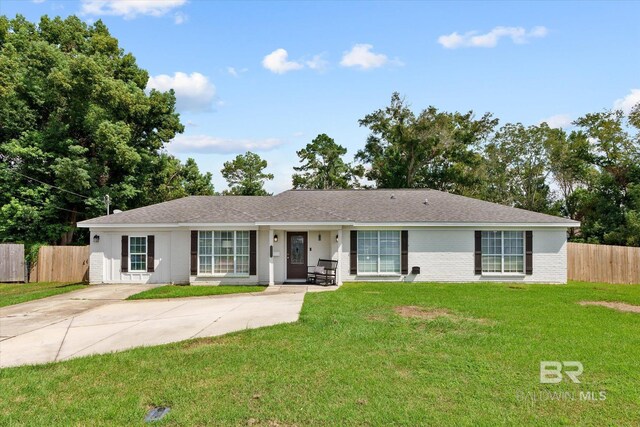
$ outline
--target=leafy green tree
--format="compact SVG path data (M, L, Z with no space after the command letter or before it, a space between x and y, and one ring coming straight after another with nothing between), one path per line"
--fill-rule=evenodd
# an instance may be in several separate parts
M640 135L637 117L640 106L636 106L627 118L622 111L608 111L586 115L575 121L588 138L590 154L593 160L593 164L597 171L590 181L589 187L579 193L576 201L579 219L581 220L581 239L592 242L636 246L640 246ZM628 134L635 129L635 135Z
M212 174L209 172L205 173L201 173L194 159L190 158L183 164L176 158L165 153L161 153L154 162L154 169L150 175L150 179L145 182L146 191L141 193L145 199L142 203L146 205L165 201L183 197L190 195L213 195L215 194L212 182Z
M165 174L164 166L178 168L176 160L160 154L161 150L183 127L174 108L175 97L173 92L145 91L149 73L137 66L134 56L123 51L101 20L90 26L73 15L65 19L42 17L38 25L29 22L20 15L14 19L0 18L0 241L12 241L69 243L87 235L77 235L75 225L76 221L104 214L103 196L110 194L112 206L121 209L135 208L158 200L158 193L150 183L162 181L157 175ZM187 166L189 178L185 182L207 180L207 175L193 180L193 166ZM201 191L203 187L199 183L194 191ZM185 187L181 190L187 193L193 190ZM169 180L171 186L181 184Z
M505 124L495 135L485 149L485 156L488 167L489 187L492 193L488 198L493 201L529 210L552 213L553 207L553 194L548 183L548 179L550 172L547 151L547 144L552 131L546 124L526 127L521 124ZM492 187L492 182L500 183Z
M345 163L342 157L347 153L347 149L335 143L335 141L326 134L320 134L313 141L297 152L302 166L293 167L295 171L303 173L293 175L292 184L294 188L311 189L343 189L357 187L357 177L362 177L364 173L364 168Z
M229 190L222 191L224 195L263 196L270 195L263 187L266 180L271 180L274 178L273 174L263 172L267 165L267 161L263 159L258 155L249 151L247 153L238 155L234 160L225 162L221 171L222 175L228 183Z
M587 189L597 174L590 151L589 139L583 131L572 131L568 133L561 129L551 129L546 142L546 148L549 168L553 182L559 193L558 201L561 206L561 213L572 219L578 219L578 201L582 192ZM573 233L574 229L569 231Z
M463 194L473 193L478 182L475 170L483 160L476 149L490 134L497 124L497 120L488 113L476 121L472 111L465 114L441 112L434 107L430 107L416 116L397 93L393 93L389 107L371 113L359 121L360 126L368 127L371 131L364 149L357 152L356 159L369 166L365 176L381 188L419 188L426 187Z

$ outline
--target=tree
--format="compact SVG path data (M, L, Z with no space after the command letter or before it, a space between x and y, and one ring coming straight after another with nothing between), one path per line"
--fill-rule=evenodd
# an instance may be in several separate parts
M0 240L69 243L78 239L75 226L76 221L104 214L103 197L109 193L114 207L121 209L135 208L158 200L158 193L152 183L160 182L168 172L165 168L181 169L176 159L160 153L165 144L184 129L175 110L174 92L145 91L149 74L137 65L134 57L122 50L101 21L89 26L74 15L65 19L42 17L37 26L20 15L11 20L0 16L0 181ZM193 179L193 165L189 167L189 178L181 182L169 181L172 188L193 181L207 180L207 175ZM201 184L196 190L184 188L173 195L203 190ZM79 237L87 237L84 230Z
M561 209L562 214L572 219L578 219L577 202L582 192L587 189L597 172L592 163L592 157L589 150L589 142L585 133L581 131L573 131L568 134L563 129L551 129L546 144L546 148L548 160L548 167L556 187L559 189ZM569 230L573 237L574 230Z
M365 175L369 179L375 181L377 186L383 188L421 188L426 187L463 194L472 194L477 183L475 170L482 160L476 148L491 132L498 122L488 113L476 120L472 111L465 114L441 112L434 107L430 107L416 116L405 103L398 93L393 93L389 107L371 113L359 121L360 126L368 127L371 131L364 149L357 152L356 159L369 166Z
M335 143L333 139L325 134L320 134L313 141L297 152L299 158L302 165L293 168L296 171L304 173L292 175L292 184L294 188L313 189L344 189L358 186L355 178L363 176L364 171L362 167L355 167L348 163L345 163L342 157L347 153L347 149Z
M596 172L590 181L589 187L578 193L577 204L578 217L581 221L581 238L586 241L592 241L610 244L640 246L640 135L637 117L640 106L636 106L627 118L622 111L608 111L585 115L574 122L587 136L589 143L589 150ZM636 132L633 136L627 133L635 128Z
M521 123L507 124L500 129L485 148L485 155L487 167L488 186L487 199L509 205L533 211L551 213L553 209L553 195L547 180L550 173L546 147L552 130L546 125L524 127Z
M222 175L226 180L230 190L225 190L222 194L229 195L261 196L270 195L263 187L266 180L272 180L275 176L262 172L267 166L267 161L260 158L260 156L249 151L245 155L241 154L231 161L225 162L221 171Z
M208 172L202 175L194 159L188 158L183 165L176 157L163 153L154 162L154 171L150 174L150 178L145 184L146 190L140 194L145 196L141 203L145 205L157 203L183 197L190 195L213 195L215 194L212 182L212 174Z

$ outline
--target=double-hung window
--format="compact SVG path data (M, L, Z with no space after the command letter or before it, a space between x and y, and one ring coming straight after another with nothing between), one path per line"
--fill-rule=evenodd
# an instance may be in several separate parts
M481 247L482 255L482 273L524 273L524 232L520 231L482 231L482 243Z
M132 236L129 239L129 272L147 272L147 236L138 237Z
M383 230L379 231L358 231L357 240L357 268L358 274L400 274L401 261L400 238L400 231L390 230Z
M198 274L249 274L249 231L199 231L198 236Z

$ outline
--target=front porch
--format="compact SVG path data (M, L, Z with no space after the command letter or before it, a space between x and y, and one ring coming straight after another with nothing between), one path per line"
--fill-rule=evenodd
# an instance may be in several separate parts
M319 259L338 260L335 281L338 286L342 283L342 279L340 262L342 251L342 227L316 226L266 226L260 228L259 233L260 259L261 263L266 259L266 277L260 279L270 286L278 284L305 284L307 280L308 267L317 265Z

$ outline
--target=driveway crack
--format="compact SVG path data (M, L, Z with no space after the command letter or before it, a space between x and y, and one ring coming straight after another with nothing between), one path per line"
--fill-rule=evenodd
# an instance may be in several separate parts
M63 346L68 333L72 323L75 318L75 317L76 316L72 317L66 330L61 342L55 357L53 361L57 361L60 353Z

